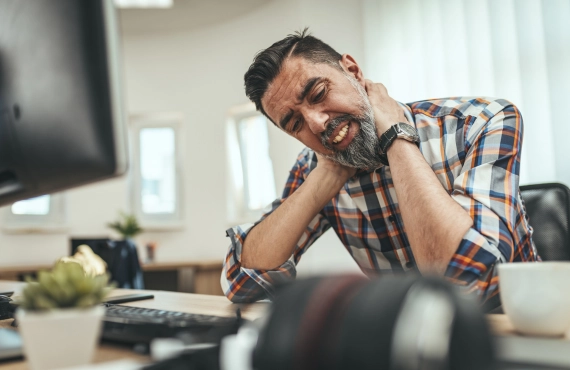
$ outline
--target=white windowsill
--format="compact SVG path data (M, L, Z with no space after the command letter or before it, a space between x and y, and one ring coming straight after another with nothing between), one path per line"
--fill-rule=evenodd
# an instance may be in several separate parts
M4 225L1 229L3 233L8 234L62 234L69 233L70 229L68 225L53 224L37 225L23 224L18 225Z
M181 222L164 223L154 222L141 222L141 228L146 232L148 231L153 232L157 232L178 231L182 231L186 229L186 224Z

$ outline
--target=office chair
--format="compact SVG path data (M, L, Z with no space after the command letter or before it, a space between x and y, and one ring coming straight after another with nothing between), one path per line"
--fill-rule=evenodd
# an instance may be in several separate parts
M530 223L534 230L533 239L539 254L544 261L570 261L570 189L566 186L560 183L546 183L544 184L528 185L520 187L521 193Z

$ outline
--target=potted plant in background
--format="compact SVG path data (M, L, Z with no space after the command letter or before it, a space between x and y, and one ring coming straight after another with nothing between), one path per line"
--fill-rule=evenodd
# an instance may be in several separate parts
M122 236L124 240L132 239L132 238L143 231L134 215L121 212L119 214L119 220L107 224L107 226L116 231Z
M112 288L108 284L109 277L105 274L96 276L88 275L79 263L57 263L52 270L39 272L37 280L27 278L27 283L18 302L19 307L15 315L23 341L25 355L31 369L37 370L61 368L86 364L91 361L100 335L102 319L106 309L100 304Z
M116 281L119 287L123 288L138 289L144 289L144 280L142 272L140 260L139 261L137 246L133 239L136 235L144 231L139 225L137 218L132 214L128 214L123 212L119 212L119 220L106 225L119 233L123 239L122 241L114 242L109 243L111 247L120 252L119 258L114 258L114 262L109 264L109 268L113 281ZM128 270L128 276L121 280L117 280L117 275L114 271L118 269L123 272Z

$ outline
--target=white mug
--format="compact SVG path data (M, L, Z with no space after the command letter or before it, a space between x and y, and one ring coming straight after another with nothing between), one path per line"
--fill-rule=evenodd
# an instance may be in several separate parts
M545 336L563 336L570 328L570 262L522 262L518 263L498 264L500 294L504 311L510 319L516 330L523 334Z

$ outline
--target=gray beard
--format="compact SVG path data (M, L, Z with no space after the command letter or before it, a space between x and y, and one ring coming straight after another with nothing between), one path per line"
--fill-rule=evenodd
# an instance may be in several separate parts
M334 154L324 156L342 165L359 169L374 169L380 167L380 150L379 139L377 135L373 111L366 92L353 76L346 74L345 75L360 95L360 102L359 102L361 114L357 116L348 114L337 117L330 121L326 129L321 135L322 144L327 149L334 151ZM342 151L338 151L328 143L335 129L341 124L348 121L359 125L359 131L354 137L351 143Z

